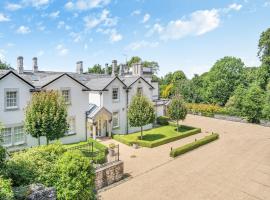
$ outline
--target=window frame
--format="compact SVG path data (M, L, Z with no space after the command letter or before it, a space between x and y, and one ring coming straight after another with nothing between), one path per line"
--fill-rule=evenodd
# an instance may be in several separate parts
M69 127L65 134L67 136L71 135L75 135L76 133L76 117L74 116L68 116L68 119L67 119ZM70 124L71 120L75 121L74 122L73 126L73 130L71 132L70 127L71 127Z
M139 95L143 95L143 87L137 87L137 94ZM139 91L140 91L140 92L139 93Z
M120 127L120 113L118 111L114 111L113 113L112 111L112 128L115 129ZM117 125L114 125L115 114L117 114Z
M19 89L17 88L5 88L4 91L4 105L5 111L10 111L19 110ZM8 97L7 93L9 92L16 92L16 106L8 106Z
M3 132L7 129L10 129L10 134L11 142L7 144L6 145L3 141L2 143L4 147L8 147L17 146L21 145L26 144L26 134L24 130L23 124L15 124L17 125L8 126L4 127L2 131L0 132L5 133ZM22 128L23 132L22 130L23 136L21 141L16 141L16 137L15 128ZM5 138L4 134L3 134L3 138Z
M112 90L112 98L113 102L119 102L120 100L120 92L119 87L113 87ZM114 99L114 90L117 90L117 99Z
M61 94L64 100L64 101L67 105L71 105L71 88L61 88ZM66 99L63 94L63 92L66 92L64 91L68 91L68 101L66 101Z

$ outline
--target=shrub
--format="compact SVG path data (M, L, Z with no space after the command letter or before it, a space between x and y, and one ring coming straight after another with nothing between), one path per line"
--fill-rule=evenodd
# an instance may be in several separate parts
M180 155L197 148L203 145L215 140L219 138L219 135L217 134L214 134L207 136L199 140L196 140L196 141L185 145L172 150L170 153L171 158L172 157L175 157Z
M214 116L214 114L226 114L227 110L222 107L217 105L207 104L201 104L190 103L186 104L187 107L189 112L195 114L201 114L205 116Z
M5 160L6 156L6 149L4 147L0 146L0 166L2 166Z
M5 179L0 176L0 199L3 200L11 200L15 197L14 196L11 185L11 180Z
M160 116L158 117L157 118L157 124L162 125L162 126L165 125L169 125L169 118L165 116Z
M89 200L94 199L94 176L95 176L93 167L91 166L89 161L81 152L77 150L78 151L69 151L63 154L63 156L57 161L54 169L56 173L56 177L54 185L56 187L58 199L68 200L79 199Z
M25 151L19 152L14 153L11 159L7 160L6 169L7 176L11 178L13 181L14 186L27 185L37 182L43 183L45 185L50 185L53 181L55 177L52 170L53 163L67 150L59 143L55 143L57 144L53 144L45 146L41 146L29 149Z

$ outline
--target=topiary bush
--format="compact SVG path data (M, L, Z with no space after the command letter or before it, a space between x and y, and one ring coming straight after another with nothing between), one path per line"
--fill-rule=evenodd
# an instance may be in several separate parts
M78 199L91 200L95 198L94 190L95 184L94 179L95 181L95 177L94 168L90 164L89 160L85 157L83 155L80 151L69 151L63 154L63 155L56 163L54 168L56 176L54 186L56 187L58 199L69 200Z
M4 178L0 176L0 200L13 200L14 198L14 196L11 185L11 180L7 179L4 179Z
M157 124L162 125L162 126L165 125L169 125L169 118L165 116L160 116L158 117L157 118Z

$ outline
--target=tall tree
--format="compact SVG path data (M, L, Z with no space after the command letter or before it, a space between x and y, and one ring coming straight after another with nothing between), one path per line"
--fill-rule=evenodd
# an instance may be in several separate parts
M241 83L243 72L244 67L244 63L239 58L231 57L224 57L216 62L209 72L206 77L206 81L207 86L206 93L206 97L209 102L221 105L225 105L227 101L237 86Z
M5 62L4 62L0 60L0 69L10 69L11 68L10 65Z
M143 140L143 126L154 122L155 118L155 114L153 104L145 96L137 94L137 95L132 98L130 105L128 109L128 116L129 122L132 127L140 127L141 129L141 140Z
M172 99L170 103L168 108L168 112L170 119L175 120L176 120L177 124L177 131L179 131L180 130L179 123L180 120L184 120L186 117L187 113L187 109L185 105L185 103L183 99L180 95L175 95Z
M263 107L262 114L263 114L263 118L264 118L270 121L270 82L267 87L266 95L265 100Z
M262 110L264 103L264 91L255 83L248 88L248 89L243 99L242 106L242 110L243 114L247 119L250 122L254 123L258 123L262 116Z
M179 70L175 71L172 75L172 80L171 81L175 83L175 82L183 80L186 80L187 79L186 76L183 71Z
M143 61L142 60L141 58L137 56L133 56L128 62L127 60L127 64L129 68L133 66L132 65Z
M28 105L26 109L25 116L26 116L25 121L25 127L26 133L31 134L33 137L38 138L39 145L40 143L40 137L45 136L47 140L47 145L51 141L63 137L65 133L68 129L67 116L67 106L62 97L57 91L41 91L43 92L34 93L31 101Z
M92 67L89 67L88 70L89 73L100 74L104 74L105 71L103 67L102 69L102 66L100 64L96 64Z

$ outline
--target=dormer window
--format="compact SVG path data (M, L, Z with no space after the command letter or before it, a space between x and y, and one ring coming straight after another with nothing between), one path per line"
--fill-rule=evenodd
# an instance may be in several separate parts
M62 89L61 92L63 97L66 104L71 104L71 100L70 89Z
M117 88L113 88L112 93L112 97L113 101L118 101L119 99L119 89Z
M5 92L5 109L8 110L15 110L19 108L18 93L18 89L6 89Z

